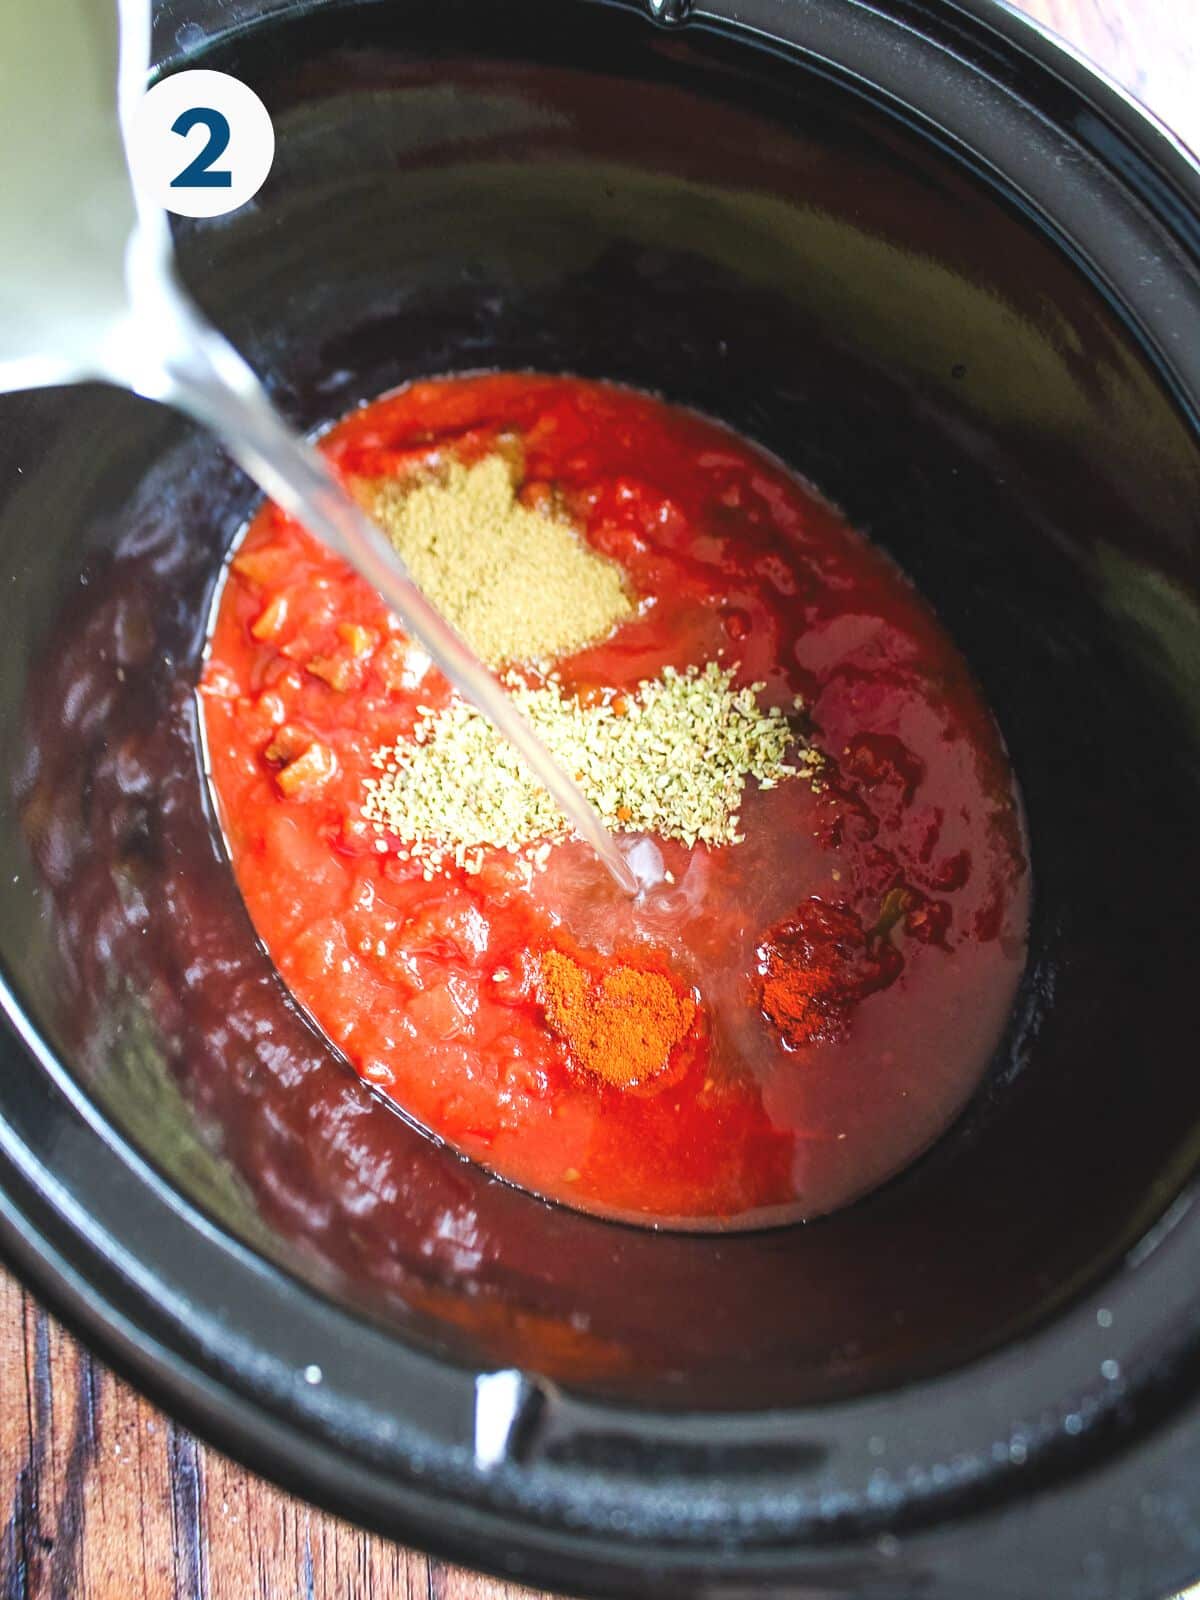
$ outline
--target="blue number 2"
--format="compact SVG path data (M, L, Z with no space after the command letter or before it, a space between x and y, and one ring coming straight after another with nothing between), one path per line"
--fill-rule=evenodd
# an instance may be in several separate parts
M209 137L204 149L171 181L170 187L207 188L228 188L232 186L232 173L227 169L212 171L212 164L225 152L230 140L230 127L226 117L214 108L198 106L183 112L172 125L171 131L185 138L196 125L202 125L208 129Z

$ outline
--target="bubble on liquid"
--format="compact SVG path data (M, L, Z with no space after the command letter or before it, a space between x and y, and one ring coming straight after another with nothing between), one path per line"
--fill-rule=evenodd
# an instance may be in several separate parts
M621 848L625 861L637 880L637 897L639 901L659 887L665 880L665 867L662 854L654 840L646 835Z

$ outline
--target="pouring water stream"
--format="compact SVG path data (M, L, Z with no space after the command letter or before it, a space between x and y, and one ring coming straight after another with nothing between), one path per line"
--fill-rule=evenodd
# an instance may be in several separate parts
M427 600L386 538L339 484L317 451L284 423L249 365L197 310L177 281L166 215L133 193L121 137L147 84L150 31L148 0L120 0L119 45L117 11L98 0L16 0L15 15L6 14L6 51L0 67L0 96L5 125L0 136L0 390L102 379L183 411L210 429L262 490L357 570L379 593L454 686L511 742L624 893L635 896L661 880L662 861L653 842L618 843L573 779L558 765L492 674Z

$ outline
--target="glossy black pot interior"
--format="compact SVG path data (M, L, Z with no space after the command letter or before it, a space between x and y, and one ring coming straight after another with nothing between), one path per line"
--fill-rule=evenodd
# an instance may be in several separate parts
M334 1119L314 1089L343 1070L291 1009L254 942L206 813L190 698L221 557L256 497L208 438L151 405L96 387L0 399L0 701L6 781L0 825L0 958L30 1039L82 1086L105 1119L197 1208L285 1275L223 1243L286 1320L326 1316L370 1402L370 1363L398 1340L465 1398L475 1371L518 1365L531 1375L508 1512L567 1530L550 1575L579 1584L650 1585L619 1565L651 1490L674 1493L680 1544L748 1573L753 1517L731 1526L731 1509L805 1486L851 1496L858 1531L900 1526L921 1496L963 1497L1045 1449L1056 1473L1132 1418L1091 1313L1034 1413L1010 1409L991 1351L1033 1371L1063 1310L1136 1269L1138 1243L1191 1181L1200 1145L1195 926L1200 873L1200 450L1177 355L1067 237L920 127L784 51L696 24L670 32L621 7L444 2L334 7L232 34L202 60L253 83L275 116L277 166L257 202L227 220L179 227L183 276L306 429L415 375L489 367L526 367L626 380L719 417L791 462L897 559L930 599L975 668L1004 731L1027 803L1037 892L1030 969L1003 1049L969 1113L923 1162L856 1207L811 1226L728 1239L640 1234L542 1205L428 1144L345 1074ZM46 1166L78 1173L131 1163L110 1136L76 1146L62 1092L22 1058L0 1094L8 1122L45 1123ZM256 1408L298 1405L290 1390L265 1401L241 1355L206 1367L221 1406L156 1373L177 1403L253 1456ZM411 1467L403 1440L365 1445L334 1402L303 1424L379 1480ZM516 1561L444 1510L412 1512L406 1529L499 1565ZM828 1477L824 1426L860 1428L861 1477ZM271 1027L249 1038L223 1014L232 964ZM609 1521L521 1499L556 1471ZM1195 284L1181 238L1143 218L1143 245ZM316 1467L264 1443L260 1460L334 1501ZM205 1312L233 1292L207 1257L183 1291ZM380 1377L379 1417L407 1427L424 1402ZM495 1493L459 1461L437 1469L465 1504ZM289 1334L264 1309L250 1343L276 1356ZM347 1508L392 1527L405 1520L365 1489ZM989 1419L958 1455L956 1426L986 1395ZM603 1399L587 1428L564 1424L573 1395ZM712 1414L771 1409L771 1436ZM947 1476L911 1476L918 1433ZM679 1413L652 1441L637 1433L645 1408ZM131 1215L122 1242L131 1263L151 1259ZM172 1202L184 1254L204 1226ZM1175 1309L1147 1297L1145 1336ZM838 1583L884 1583L872 1567L853 1568ZM898 1439L886 1419L920 1402Z

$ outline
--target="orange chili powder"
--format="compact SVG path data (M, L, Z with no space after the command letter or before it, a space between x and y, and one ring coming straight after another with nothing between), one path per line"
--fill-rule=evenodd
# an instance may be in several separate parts
M690 997L678 994L666 976L620 964L597 982L570 956L552 950L541 959L543 999L549 1024L563 1037L579 1065L615 1087L633 1087L660 1073L667 1066L671 1050L685 1037L695 1016L696 1006Z

